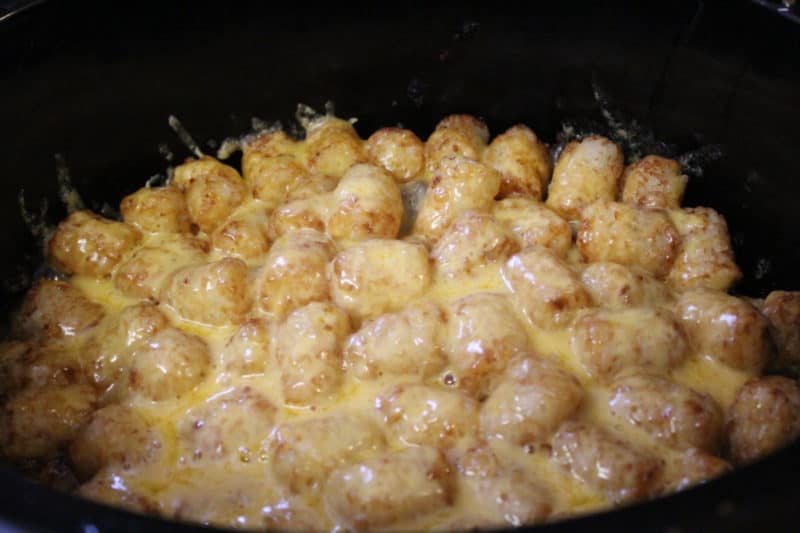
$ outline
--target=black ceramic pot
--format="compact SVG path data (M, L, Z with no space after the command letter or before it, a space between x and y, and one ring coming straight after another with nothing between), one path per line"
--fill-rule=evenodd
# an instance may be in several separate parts
M167 166L163 153L190 155L166 125L169 114L177 115L203 148L250 127L251 118L290 121L298 101L320 108L330 99L340 116L357 117L361 134L398 122L426 137L440 118L455 111L481 115L496 133L519 121L530 125L543 139L555 143L564 123L613 135L593 89L598 86L621 121L638 121L633 140L647 151L677 155L718 145L721 158L701 163L704 173L691 176L685 205L710 205L726 215L745 278L736 291L758 297L775 288L800 290L799 136L800 107L800 26L762 2L697 0L652 2L555 2L525 6L484 3L481 7L396 2L391 5L285 5L226 3L77 3L52 0L0 21L0 248L8 256L0 265L5 312L15 302L38 261L37 248L19 214L19 190L31 211L47 198L51 222L65 215L58 203L55 154L61 154L79 192L95 211L117 202ZM533 528L537 531L712 531L795 530L799 515L800 443L751 466L681 494L611 512ZM38 531L175 531L193 527L136 515L87 502L27 481L9 469L0 469L0 520L10 527Z

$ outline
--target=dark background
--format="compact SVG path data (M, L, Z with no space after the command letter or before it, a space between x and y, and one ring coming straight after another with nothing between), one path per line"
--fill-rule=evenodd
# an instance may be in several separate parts
M62 154L80 193L97 209L105 202L112 205L168 165L157 149L164 142L180 159L188 154L167 126L167 115L176 114L202 145L248 130L251 118L290 120L299 101L320 109L331 99L340 115L359 117L357 127L363 136L382 125L401 123L425 137L441 117L450 112L468 112L484 117L494 133L516 122L528 123L543 139L553 142L565 121L590 117L604 124L592 91L593 79L627 120L635 120L657 139L677 146L665 153L678 154L711 144L723 146L723 157L690 182L685 205L711 205L727 215L739 260L747 277L738 288L745 294L760 295L776 287L800 289L795 270L800 263L795 202L796 132L800 115L798 55L800 32L790 21L752 3L731 1L579 2L558 5L482 7L393 2L392 8L333 4L293 11L286 6L235 3L46 3L6 22L0 30L0 190L6 231L0 237L3 250L30 251L13 202L22 183L30 207L49 196L53 222L62 216L55 195L55 153Z
M0 23L0 223L0 247L10 259L0 264L0 278L8 280L2 304L10 305L35 268L37 246L23 225L16 199L21 187L31 210L47 198L51 223L64 216L57 198L55 153L62 155L76 186L91 208L112 205L169 165L158 149L163 144L180 160L189 154L167 126L167 115L176 114L203 147L249 129L251 117L290 123L298 101L320 109L330 99L340 116L360 118L356 128L365 136L379 126L401 123L425 138L439 119L454 111L482 116L495 134L520 121L530 125L544 140L555 143L565 123L611 135L592 88L597 85L645 149L675 156L719 145L723 157L701 165L705 173L691 176L685 205L709 205L726 214L745 279L736 290L758 297L775 288L800 289L800 208L797 201L798 135L800 120L800 26L753 1L715 1L492 3L474 5L395 2L388 5L326 3L322 6L232 2L61 2L52 0ZM697 490L624 512L572 523L572 527L671 530L749 530L761 522L781 530L799 517L794 498L799 461L797 448ZM84 519L105 528L154 526L65 496L57 496L0 471L0 514L62 530L79 529Z

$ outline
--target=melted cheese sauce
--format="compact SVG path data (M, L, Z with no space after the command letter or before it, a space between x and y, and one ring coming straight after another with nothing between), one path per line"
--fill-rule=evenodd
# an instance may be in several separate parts
M159 460L127 471L119 469L113 473L121 487L159 503L161 512L207 523L238 527L263 527L265 513L286 497L280 483L271 471L266 439L262 450L219 461L192 461L192 450L182 443L176 427L190 409L213 399L220 394L246 385L264 395L276 405L284 405L280 383L280 370L276 364L262 374L236 376L222 369L220 361L216 361L214 373L190 393L175 401L152 402L142 398L134 398L129 404L142 414L159 431L163 453ZM492 448L498 455L522 466L532 478L542 481L558 500L561 511L554 516L587 513L610 505L604 495L587 487L551 463L547 449L525 450L500 441L492 441ZM386 376L365 382L349 376L335 399L309 408L284 406L277 420L307 419L335 412L365 414L371 409L378 394L392 385L409 383L409 376ZM506 292L499 274L499 264L488 264L467 280L435 280L428 294L420 299L443 303L477 292ZM569 343L569 330L551 332L526 324L531 348L538 353L555 355L580 378L588 379L580 363L573 358ZM160 305L171 322L189 333L200 336L208 343L211 353L219 354L238 326L210 327L185 320L167 306ZM112 310L118 310L137 301L120 294L110 281L75 276L71 281L92 299ZM430 529L444 527L480 504L465 498L436 514L411 523L404 523L404 527ZM625 426L609 417L605 409L607 390L591 387L581 409L584 417L604 423L612 422L625 432ZM734 390L746 376L728 374L726 382L716 385L720 390ZM688 376L709 375L716 370L711 362L699 362ZM321 505L312 495L306 495L312 505ZM214 487L210 495L203 487Z
M280 383L280 369L275 364L259 375L237 376L225 371L217 360L213 374L189 394L176 401L151 402L141 398L132 399L130 405L140 412L159 432L164 453L159 460L127 471L115 470L114 475L127 490L158 502L160 512L206 523L238 527L263 527L265 515L285 501L286 493L269 467L270 457L265 439L263 448L256 453L244 453L230 459L210 462L193 460L191 449L182 441L175 427L191 408L214 399L217 395L245 385L261 393L276 405L284 405ZM588 391L577 416L614 429L628 440L666 459L678 454L609 414L608 409L609 389L592 382L570 347L571 330L548 331L526 322L526 331L532 351L554 356L583 383ZM588 513L611 505L603 494L579 482L550 462L547 447L528 451L501 441L492 441L491 446L498 455L522 466L531 477L540 481L553 493L560 509L552 517ZM349 376L335 399L309 408L284 406L277 420L307 419L335 412L363 414L371 409L378 394L392 385L409 382L408 376L386 376L365 382ZM671 374L675 381L711 395L724 410L732 403L735 392L753 374L731 369L710 359L691 356ZM500 264L486 264L468 279L435 279L428 292L421 300L429 300L442 304L476 292L506 292L499 274ZM239 326L211 327L185 320L166 305L159 308L180 328L206 340L212 354L219 354ZM72 283L93 299L112 311L137 302L121 294L110 281L74 276ZM453 506L404 526L425 529L444 528L482 503L461 497ZM308 505L320 506L321 502L312 495L306 495Z
M387 374L371 380L361 380L347 373L335 396L303 407L288 405L283 398L280 367L272 356L263 372L241 375L226 368L221 357L227 342L238 331L239 325L212 327L188 320L163 302L158 307L175 327L205 340L212 358L208 376L197 386L178 399L155 402L134 394L124 401L157 430L159 451L152 460L128 467L110 464L97 475L105 489L93 496L114 504L129 505L131 494L151 502L146 508L167 516L225 526L248 528L297 526L328 530L342 527L328 517L318 492L308 491L291 494L271 468L270 435L265 434L258 448L241 447L237 452L220 458L198 456L191 443L185 440L179 428L191 410L204 405L214 406L220 396L246 386L268 399L276 408L275 423L316 418L333 413L346 413L375 418L375 398L392 385L409 383L410 377ZM554 357L583 384L586 393L576 417L610 428L630 442L668 461L678 453L610 414L608 406L609 386L591 378L571 347L572 329L546 330L522 319L531 352ZM501 459L520 466L529 478L537 480L552 493L554 504L552 519L595 511L612 505L606 495L576 479L551 461L548 445L525 448L494 439L488 444ZM671 379L713 397L724 411L732 403L735 392L751 374L690 353L684 362L670 371ZM470 275L449 279L435 276L425 293L408 301L408 307L427 300L441 305L477 292L508 294L500 274L501 260L475 267ZM452 505L397 526L406 529L458 529L465 517L474 516L474 510L487 504L465 494L457 494ZM111 280L74 275L69 282L112 314L141 300L124 295ZM295 143L284 149L304 166L310 163L306 143ZM263 202L251 198L236 209L231 218L265 210ZM159 234L146 235L140 246L170 247L170 241ZM574 246L566 259L573 269L581 272L580 256ZM265 261L265 255L249 260L247 265L255 274ZM248 316L272 318L255 304ZM208 254L208 261L221 259L226 254L214 249ZM358 243L338 240L337 250L344 250ZM423 182L431 182L427 169L418 179ZM454 447L467 448L473 442L461 442ZM452 370L445 367L440 376L448 375ZM389 442L390 447L401 447L397 442Z

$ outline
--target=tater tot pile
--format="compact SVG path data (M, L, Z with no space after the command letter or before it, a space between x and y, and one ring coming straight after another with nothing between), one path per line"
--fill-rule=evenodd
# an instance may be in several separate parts
M59 224L47 243L47 261L57 277L40 279L27 293L0 351L0 458L24 467L30 475L95 501L160 516L225 527L306 531L445 530L512 527L551 521L686 489L779 449L800 435L800 385L790 378L763 374L776 363L800 362L800 293L776 291L760 301L727 293L740 277L724 217L710 208L680 206L688 180L676 161L651 154L626 166L622 148L598 134L569 142L553 162L550 149L529 126L517 125L492 137L486 124L471 115L446 116L425 141L406 128L383 128L363 140L348 121L321 115L307 123L304 141L273 130L244 138L241 170L208 156L184 161L164 186L142 188L121 200L121 221L77 210Z

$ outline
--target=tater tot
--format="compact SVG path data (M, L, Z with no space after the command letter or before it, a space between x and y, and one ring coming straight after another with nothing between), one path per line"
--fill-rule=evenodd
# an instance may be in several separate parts
M721 410L712 397L664 378L639 373L619 377L612 385L612 389L608 404L612 415L645 432L660 442L677 449L695 448L712 453L716 452L720 441L722 422Z
M242 375L261 374L271 366L274 349L272 340L276 324L271 320L263 318L254 318L245 322L228 340L220 353L220 361L224 369Z
M365 148L370 161L374 164L381 166L392 175L397 182L404 183L412 180L421 173L425 165L425 147L421 140L410 130L399 128L382 128L373 133L366 141Z
M751 462L783 447L800 436L800 386L795 380L778 376L767 376L751 379L742 386L728 412L726 429L729 441L731 459L736 464Z
M38 388L27 388L6 402L0 411L0 449L5 457L16 459L39 458L55 455L59 448L70 442L95 408L95 392L91 386L84 384L75 384L61 387L53 386Z
M307 490L318 490L332 470L385 447L385 439L379 428L367 418L353 415L337 414L323 417L283 423L277 426L271 437L270 447L273 452L272 468L279 480L295 492L303 492Z
M588 265L581 274L581 280L586 287L596 305L611 308L639 307L644 306L658 306L670 300L671 294L666 285L646 272L634 267L627 267L613 262L596 262Z
M190 231L190 217L184 196L176 187L144 187L124 198L120 204L120 208L123 220L143 232L154 233L164 232L177 233L185 233Z
M181 164L175 167L169 186L174 186L184 192L195 182L210 174L219 174L228 177L239 176L239 172L234 168L224 164L210 156L205 156L198 159L188 158Z
M479 398L485 396L493 381L505 368L511 358L516 354L526 349L528 340L523 325L516 317L506 295L489 293L475 293L450 302L443 306L445 325L441 333L441 341L444 352L447 354L452 374L458 387Z
M310 229L304 229L286 234L274 242L266 258L265 263L258 277L257 284L258 297L261 308L279 318L299 307L314 301L324 301L330 298L329 282L327 278L326 269L335 252L334 244L326 234Z
M376 239L363 242L338 253L331 262L329 270L331 294L335 303L357 318L362 319L373 318L401 307L410 300L422 294L430 284L431 270L427 250L424 246L401 241Z
M0 395L9 394L27 387L58 387L87 382L87 371L81 351L78 344L78 350L66 349L59 341L52 343L36 344L31 342L13 343L16 347L0 356L0 360L10 356L10 360L0 361L0 377L7 379L0 386Z
M701 287L725 291L741 278L742 274L735 262L727 226L723 217L711 208L699 207L670 211L670 216L681 237L682 241L677 256L666 280L676 290L683 291Z
M552 329L565 326L572 318L576 311L590 305L590 296L574 271L549 249L537 246L526 249L510 258L502 267L501 272L504 283L512 295L512 301L519 311L535 324L543 328Z
M388 527L425 515L450 504L452 500L450 481L451 472L440 451L428 447L413 447L397 452L386 453L369 458L359 463L342 467L333 472L328 481L324 496L326 507L331 514L350 530L365 531Z
M158 332L169 326L169 322L165 315L159 311L157 307L149 303L143 303L125 307L117 314L106 317L91 335L87 342L82 348L92 382L99 388L107 391L120 383L125 376L132 361L132 350L141 343L149 339Z
M135 490L125 484L125 477L121 476L117 467L109 467L101 470L90 480L74 490L76 495L101 504L140 513L155 513L160 509L157 501L146 496L139 490Z
M332 194L331 213L327 221L327 230L333 238L356 240L371 238L396 238L399 230L403 213L403 203L399 188L391 176L381 168L370 164L359 164L351 167L343 176Z
M133 353L131 367L129 373L129 390L154 401L159 401L179 398L200 383L208 373L210 365L210 355L206 343L198 337L187 334L176 328L168 327L158 332Z
M246 166L243 160L244 179L248 184L254 198L262 201L267 209L272 209L285 202L290 191L297 181L308 175L307 169L291 155L264 156L260 154L252 154L247 160Z
M326 206L329 202L329 194L320 194L305 198L294 200L280 206L271 213L268 231L268 236L270 240L274 241L286 234L303 229L311 229L322 232L325 228Z
M623 153L619 146L602 136L592 135L579 142L574 140L565 146L555 164L546 202L548 206L560 215L570 220L579 219L583 208L599 200L612 201L616 198L619 178L622 174L624 163Z
M526 197L540 200L544 189L550 177L551 165L550 153L548 149L526 125L516 125L494 139L483 154L483 162L501 173L503 177L498 195L501 198L516 196Z
M265 486L263 479L258 481L245 473L246 469L239 465L221 475L214 475L213 490L205 470L220 472L221 468L216 465L203 465L197 464L191 469L184 469L158 492L158 516L163 520L194 522L194 527L221 528L241 528L246 527L263 529L261 505L266 502L261 498L270 498L273 494ZM240 473L235 482L231 479L235 472ZM149 494L152 490L145 486Z
M768 319L770 333L775 345L780 362L800 362L800 292L778 291L772 291L760 307L761 312Z
M249 272L246 263L239 259L226 257L219 261L202 265L185 267L172 274L162 290L162 300L177 311L184 318L209 325L221 325L241 322L249 311L252 304L248 279Z
M451 115L441 120L425 143L425 156L429 169L432 173L434 169L443 159L456 155L465 157L472 160L479 161L488 141L489 133L487 126L481 121L469 115Z
M0 343L0 401L3 401L13 393L28 385L29 377L28 371L30 366L37 357L39 352L36 348L35 343L28 341L4 341Z
M668 462L661 480L661 493L668 493L677 492L720 476L731 470L731 465L723 459L694 448L690 448L682 453L677 457Z
M675 160L653 155L649 155L626 167L622 177L622 184L621 201L630 205L647 208L679 209L688 178L685 174L681 174L681 165Z
M100 322L105 313L104 308L99 304L93 302L77 289L65 282L46 279L41 279L27 294L13 321L13 330L22 337L43 338L56 338L73 337L80 334Z
M427 191L414 225L414 233L418 233L432 242L436 241L459 215L470 210L487 211L491 208L494 198L499 190L501 175L495 170L481 163L457 155L447 157L439 162L434 169L431 184Z
M676 314L688 336L689 341L698 356L717 360L733 368L744 370L760 370L769 360L770 350L766 320L753 306L744 300L718 291L706 289L695 289L682 294L676 303Z
M160 438L157 431L152 427L134 410L127 406L115 404L96 410L77 434L69 449L69 455L73 466L80 479L89 479L104 467L111 465L118 466L126 470L150 460L156 456L160 447Z
M498 384L481 407L480 420L481 431L485 437L504 439L516 445L531 446L546 443L555 429L578 409L583 397L583 390L577 379L562 368L554 361L529 353L523 353L514 358L509 365Z
M489 140L490 134L488 127L483 121L471 115L465 114L454 114L445 117L438 122L436 126L437 130L445 129L456 130L466 135L472 145L478 147L485 147Z
M171 274L180 268L205 262L206 255L205 243L195 238L176 235L166 239L160 239L157 244L141 246L134 250L118 267L114 273L113 279L116 287L124 294L131 297L146 298L156 301L160 298L161 290Z
M405 309L401 312L386 314L363 324L361 328L347 339L344 348L344 361L346 369L361 378L377 378L387 374L397 374L416 375L423 379L431 377L445 366L446 358L438 343L438 331L444 324L442 311L434 304L430 302Z
M232 216L211 234L211 244L217 251L226 255L238 257L244 260L252 260L265 254L269 249L270 242L268 236L269 219L263 210L256 210Z
M242 147L242 161L243 175L252 175L249 168L251 163L251 159L255 156L261 156L270 157L282 155L291 155L296 152L301 143L288 135L282 130L268 130L260 133L252 137L245 138L245 142Z
M519 245L501 223L496 220L489 212L467 211L455 219L431 250L431 256L435 263L435 269L440 276L448 277L469 276L474 269L495 261L504 260L520 249Z
M682 362L686 355L688 348L684 333L675 318L667 311L650 308L628 308L626 309L599 309L588 312L577 319L573 327L571 339L572 350L589 374L596 379L604 380L612 377L624 369L637 368L649 370L655 373L667 371Z
M48 257L52 265L58 270L66 274L80 274L95 277L108 277L114 268L123 258L141 240L141 235L137 229L125 223L109 220L87 211L75 211L59 224L48 244Z
M242 160L242 175L252 191L253 197L263 201L267 208L271 209L290 199L291 193L300 183L304 183L311 176L308 170L297 157L299 151L302 144L288 136L282 131L272 131L263 133L245 143L243 147Z
M330 395L340 384L342 377L342 345L350 330L349 320L345 312L330 303L315 302L294 310L278 328L276 342L276 356L281 369L281 379L284 396L287 402L295 404L307 404Z
M480 160L482 147L474 144L468 135L460 131L453 129L444 128L440 129L436 129L428 138L425 143L424 154L428 169L432 173L438 164L445 159L450 157L457 156L476 161Z
M677 255L680 244L680 236L665 212L655 210L634 208L621 203L609 202L597 202L585 208L582 212L576 244L586 262L608 261L644 269L660 279L667 276Z
M175 168L173 179L172 183L178 186L185 194L187 207L192 220L202 231L209 233L222 223L245 199L248 193L246 184L236 169L209 157L205 157L200 159L187 162Z
M203 232L210 233L226 220L229 215L244 201L246 191L240 177L230 178L214 174L209 174L192 183L186 191L186 197L187 205L193 221Z
M361 140L352 125L348 121L328 116L317 118L310 125L307 132L306 142L309 156L308 164L312 172L327 174L340 178L349 168L358 163L367 162L368 158Z
M322 199L327 199L329 195L324 194L334 191L339 182L339 178L324 174L310 174L297 179L290 189L286 198L287 203L293 202L297 200L303 200L314 197Z
M477 435L479 402L457 391L419 384L405 384L391 387L379 394L375 401L376 409L392 435L404 445L427 445L438 448L454 446L460 439L474 439Z
M269 530L279 531L289 533L305 533L317 530L331 530L330 520L321 510L313 508L303 501L303 498L295 495L281 496L275 501L262 507L263 526Z
M526 198L507 198L494 204L492 212L497 220L507 226L523 248L534 246L542 246L550 249L560 257L565 257L572 245L572 231L568 222L540 202Z
M663 467L663 462L646 451L639 449L601 428L584 422L570 421L563 423L551 440L552 458L557 464L571 472L573 476L582 482L602 492L615 503L625 503L642 499L650 495Z
M478 446L458 454L454 461L458 476L458 485L462 491L460 495L469 497L470 513L476 514L482 519L477 525L484 527L490 526L499 527L508 526L517 527L541 522L549 516L553 509L553 498L547 490L521 468L511 462L502 460L486 446Z
M245 463L255 459L262 441L268 437L274 425L276 408L269 400L249 386L244 386L215 394L199 405L188 410L183 419L178 422L177 429L180 440L189 450L193 461L224 459L234 457Z

